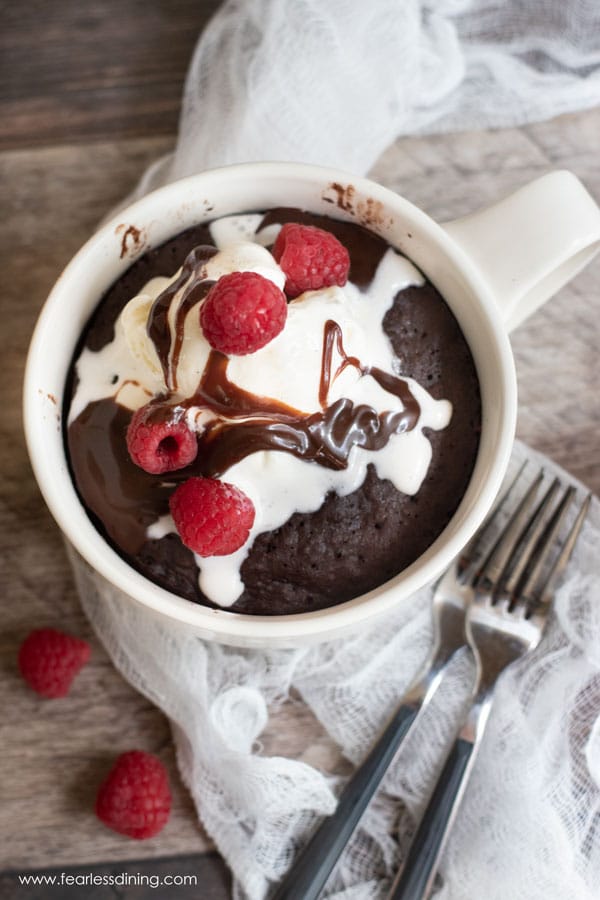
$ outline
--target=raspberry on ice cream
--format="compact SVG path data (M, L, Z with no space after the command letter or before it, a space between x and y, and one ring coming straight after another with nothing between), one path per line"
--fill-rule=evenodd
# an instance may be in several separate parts
M96 802L96 815L106 826L119 833L138 839L144 839L152 837L160 832L169 818L171 806L171 797L167 772L161 761L153 755L139 750L134 750L121 754L98 791Z
M233 485L216 479L195 477L187 480L174 491L169 502L172 515L178 532L183 543L198 555L206 557L227 555L236 551L246 542L255 517L255 510L252 501L240 490Z
M33 690L48 698L57 698L66 696L76 675L89 659L91 649L89 644L85 641L51 628L33 630L21 645L18 658L19 669L24 679Z
M306 291L336 285L341 287L347 282L350 265L350 259L348 251L334 235L317 227L295 223L285 223L281 229L273 247L273 255L286 276L285 291L288 296L293 298Z
M159 474L183 468L193 462L197 454L197 438L183 420L175 421L156 419L159 409L155 404L150 403L135 412L128 428L126 437L129 454L133 462L150 474Z
M287 317L287 307L285 295L273 282L257 273L245 271L227 274L221 277L209 292L201 308L200 321L205 337L213 348L226 354L241 355L252 353L263 347L282 331Z

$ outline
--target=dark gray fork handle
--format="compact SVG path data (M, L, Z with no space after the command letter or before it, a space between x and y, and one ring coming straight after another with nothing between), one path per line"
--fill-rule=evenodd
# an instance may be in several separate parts
M478 675L478 688L471 706L448 756L411 845L405 862L393 884L387 900L425 900L432 888L438 864L467 786L489 717L491 706L492 690L485 684L481 684Z
M459 737L455 742L450 752L422 820L414 837L405 862L387 900L422 900L427 896L435 875L437 864L469 774L474 746L472 742Z
M335 812L326 818L310 839L272 896L271 900L316 900L367 806L417 715L420 706L400 706L377 743L364 762L356 771L343 790Z

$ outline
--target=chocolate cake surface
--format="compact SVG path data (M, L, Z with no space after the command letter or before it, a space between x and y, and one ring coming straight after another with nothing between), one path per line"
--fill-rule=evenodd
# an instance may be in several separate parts
M371 464L361 486L347 495L329 492L320 508L310 513L295 513L277 529L257 534L240 569L244 590L230 609L251 614L276 615L304 612L331 606L356 597L385 582L416 560L446 527L466 490L477 456L481 417L479 387L473 359L456 319L436 289L428 282L399 291L382 323L401 365L401 374L418 382L434 398L452 403L452 417L446 428L425 430L433 452L423 484L414 495L399 492L389 480L380 478ZM167 511L172 484L187 474L174 472L172 477L150 475L135 466L128 457L124 434L133 413L110 397L90 403L67 427L65 437L74 483L92 521L111 545L138 571L159 585L194 602L215 606L199 589L197 559L174 532L150 539L146 529ZM84 346L97 353L113 339L116 319L126 304L155 276L172 276L194 248L213 244L208 224L189 229L140 258L105 294L91 318L74 355L74 364ZM275 209L265 214L260 227L287 222L307 223L332 232L350 252L350 280L361 289L369 286L389 245L361 226L292 209ZM74 365L66 395L67 412L77 384Z

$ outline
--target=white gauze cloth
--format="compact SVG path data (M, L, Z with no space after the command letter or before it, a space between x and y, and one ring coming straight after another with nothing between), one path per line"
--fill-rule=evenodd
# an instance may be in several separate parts
M200 38L187 78L177 148L145 174L134 197L168 181L224 163L265 159L294 160L333 165L362 175L399 134L516 125L600 102L600 5L594 0L454 0L357 3L352 0L231 0L222 6ZM305 762L262 753L258 742L273 709L287 703L293 712L306 703L348 760L359 763L424 660L431 640L430 589L403 602L391 616L356 637L307 649L266 652L236 650L201 641L178 627L160 622L91 576L84 563L72 559L84 609L120 672L171 719L181 774L196 803L199 816L235 875L235 897L262 900L288 867L294 853L322 815L332 813L343 779L330 777ZM507 900L590 900L600 895L600 563L600 505L595 499L566 581L557 596L555 619L538 652L506 672L499 685L485 742L442 863L438 900ZM432 709L386 779L385 788L369 810L326 891L327 898L355 900L384 897L439 768L444 750L467 694L471 673L466 658L457 658ZM516 444L513 462L539 456Z
M600 104L600 3L594 0L376 0L370 3L344 0L230 0L221 7L200 38L187 75L176 151L147 170L134 196L139 196L169 181L223 164L262 160L288 160L335 166L356 174L366 173L397 135L517 125Z

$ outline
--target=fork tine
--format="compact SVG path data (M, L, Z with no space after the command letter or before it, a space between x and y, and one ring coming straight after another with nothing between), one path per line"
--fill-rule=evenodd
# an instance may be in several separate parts
M574 487L570 485L564 492L561 500L550 519L537 540L527 567L523 567L523 574L519 581L510 586L511 593L517 594L524 604L529 605L534 599L534 589L540 578L543 568L550 556L568 510L576 491Z
M543 518L545 512L549 507L560 487L559 479L555 478L545 493L521 534L519 538L519 544L509 572L505 570L503 589L508 596L513 598L517 587L526 569L535 559L539 544L545 529Z
M589 508L592 496L590 492L586 497L572 526L565 540L565 542L544 583L540 588L538 604L545 605L551 603L556 582L565 569L569 561Z
M521 537L525 523L531 507L534 502L537 490L544 476L543 469L538 474L521 500L506 526L486 557L474 581L474 586L490 591L494 590Z
M458 560L457 567L460 575L464 575L475 559L479 547L482 546L489 531L492 525L496 520L528 464L527 458L523 462L512 480L486 520L467 544L463 550Z

